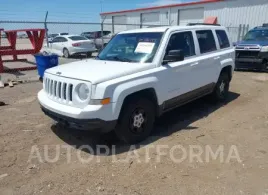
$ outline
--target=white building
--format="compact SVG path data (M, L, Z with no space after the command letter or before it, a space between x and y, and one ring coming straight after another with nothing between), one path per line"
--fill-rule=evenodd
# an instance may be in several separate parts
M238 32L241 31L245 31L249 28L260 25L264 23L268 23L268 0L203 0L195 2L176 4L155 7L127 10L112 12L101 13L101 17L104 22L104 29L109 30L115 33L125 30L130 29L146 27L153 25L184 25L195 22L203 22L206 18L210 17L217 19L218 23L229 28L233 42L237 37L238 33L243 34L247 32ZM240 25L245 26L248 28L239 28Z

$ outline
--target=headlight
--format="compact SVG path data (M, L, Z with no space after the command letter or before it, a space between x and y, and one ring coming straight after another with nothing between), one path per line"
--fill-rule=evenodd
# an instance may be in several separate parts
M86 84L80 84L77 89L78 97L83 101L87 99L88 99L88 98L90 94L90 90Z
M261 48L261 52L268 52L268 46L264 46Z

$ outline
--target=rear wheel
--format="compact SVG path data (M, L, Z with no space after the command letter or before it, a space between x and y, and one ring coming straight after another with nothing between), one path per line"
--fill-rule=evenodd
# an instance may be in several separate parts
M87 52L86 56L88 57L86 58L92 57L92 52Z
M154 123L155 119L155 111L154 106L152 102L144 98L140 98L140 99L136 97L137 98L132 98L126 102L122 109L122 111L120 114L119 120L117 125L115 129L115 132L118 138L122 141L128 144L134 144L142 141L146 139L150 134L153 128Z
M69 52L67 48L64 48L63 51L63 55L65 58L69 58L70 56Z
M227 100L229 94L229 90L230 80L229 76L227 72L222 72L220 75L217 83L212 94L212 98L216 101L218 101L222 102Z

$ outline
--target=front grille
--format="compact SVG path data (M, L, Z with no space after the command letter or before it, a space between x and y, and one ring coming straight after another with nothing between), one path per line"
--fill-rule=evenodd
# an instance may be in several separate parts
M260 52L258 51L236 51L236 57L239 58L258 58Z
M68 83L54 80L49 78L45 78L44 84L45 86L45 90L50 97L57 98L60 100L65 100L69 102L70 100L70 103L73 99L72 92L73 94L73 84Z

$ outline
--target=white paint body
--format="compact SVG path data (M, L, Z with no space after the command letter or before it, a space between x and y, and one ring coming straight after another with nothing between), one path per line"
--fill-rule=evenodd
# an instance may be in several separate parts
M80 119L91 119L98 118L107 121L117 120L124 100L127 96L138 91L150 88L154 89L157 97L157 104L161 105L168 100L212 83L216 83L223 68L231 65L234 70L234 49L231 45L229 48L221 49L217 40L215 29L226 30L224 27L216 26L190 26L181 27L171 27L151 28L134 30L123 32L124 33L159 32L164 32L163 37L153 61L150 63L134 63L111 61L89 60L80 61L49 69L45 72L44 81L44 89L39 92L38 97L41 105L50 110L56 113L70 117ZM194 36L195 50L196 55L191 57L186 58L182 61L170 63L167 65L162 65L167 45L171 35L176 32L192 31ZM217 50L201 55L197 38L195 32L197 30L213 30L216 42ZM72 96L72 101L62 99L49 93L50 89L46 84L46 79L48 79L59 82L73 85ZM88 99L84 101L78 99L76 89L80 83L85 83L90 89L90 95ZM91 100L100 100L106 98L111 98L111 103L107 105L90 105ZM56 74L61 71L61 76Z
M96 48L94 42L91 40L79 40L75 41L70 39L69 37L74 36L80 36L78 35L61 35L63 36L58 36L53 39L52 41L59 38L63 38L67 41L54 42L50 43L49 44L48 48L46 45L41 49L41 52L55 53L56 54L59 56L63 56L63 51L65 47L68 51L70 55L72 55L82 53L92 52L96 51ZM79 46L73 46L73 44L79 44Z

